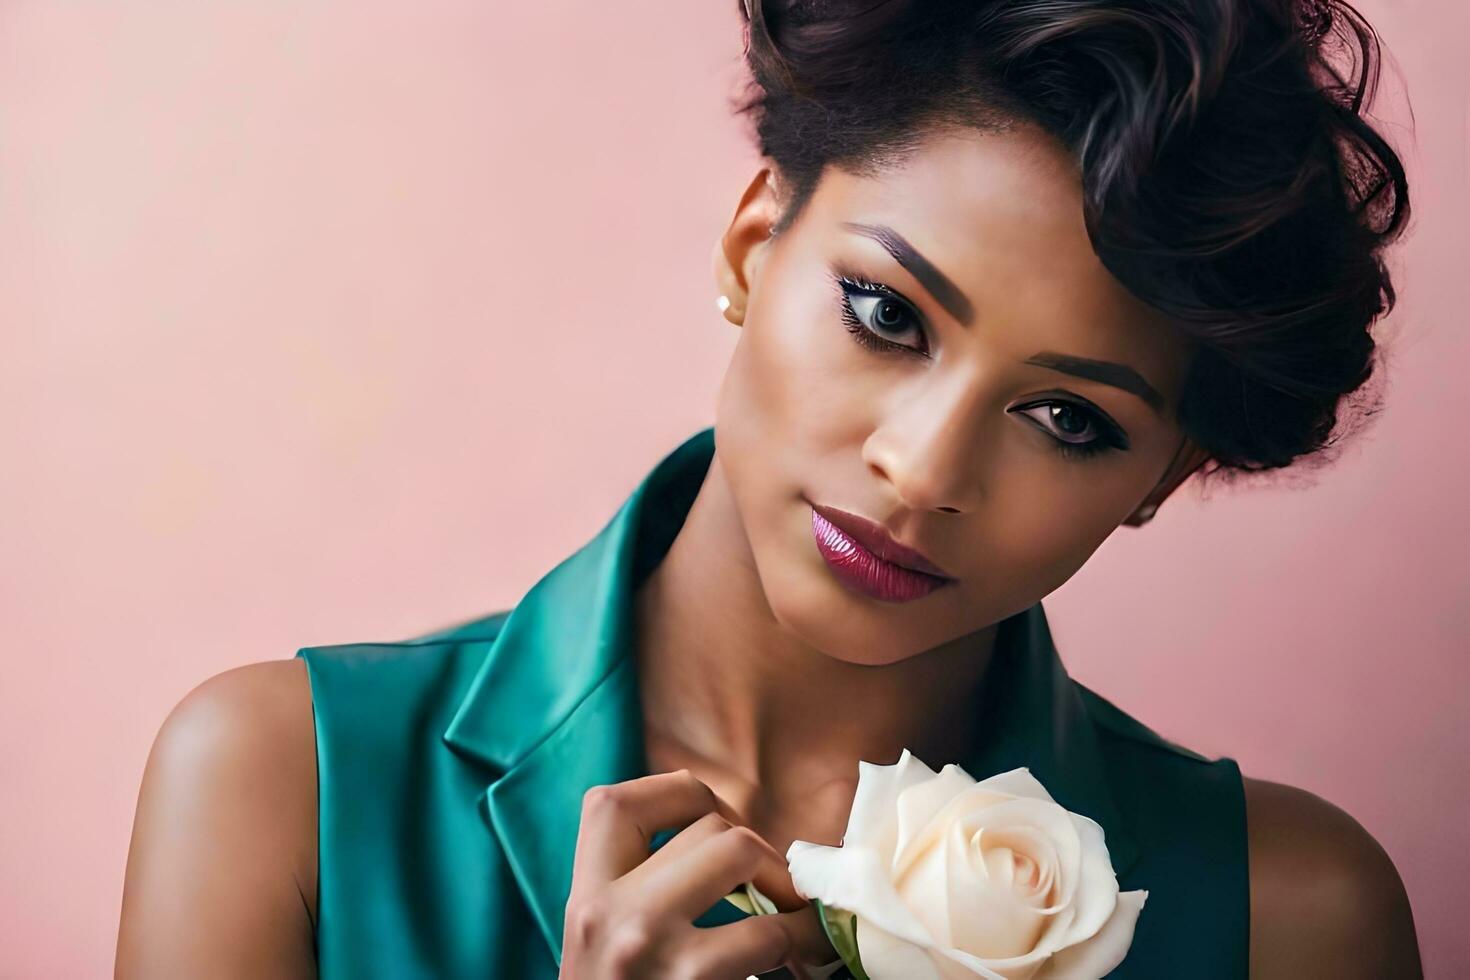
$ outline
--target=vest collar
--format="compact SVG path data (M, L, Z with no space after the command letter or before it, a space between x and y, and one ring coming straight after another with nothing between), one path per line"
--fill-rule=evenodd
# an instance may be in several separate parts
M558 962L583 792L594 785L618 782L647 774L642 714L631 647L634 590L672 544L704 479L714 452L714 429L705 427L659 461L597 535L540 579L508 614L442 738L458 755L494 771L483 798L485 813L537 923ZM1062 805L1094 819L1103 827L1116 872L1121 876L1138 858L1138 848L1106 780L1098 738L1079 691L1059 659L1039 601L999 624L994 655L977 709L985 719L977 746L960 764L976 779L1026 765ZM923 760L938 768L945 760Z

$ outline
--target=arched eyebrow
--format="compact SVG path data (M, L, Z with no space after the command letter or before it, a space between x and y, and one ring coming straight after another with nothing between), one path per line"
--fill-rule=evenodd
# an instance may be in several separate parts
M1161 417L1164 413L1164 399L1157 390L1133 368L1114 362L1084 358L1050 351L1043 351L1027 358L1025 362L1101 383L1132 393L1141 399Z
M967 326L972 324L974 313L972 304L959 287L936 267L895 230L885 225L872 225L843 221L843 227L873 240L885 249L895 261L908 270L945 310L958 321Z

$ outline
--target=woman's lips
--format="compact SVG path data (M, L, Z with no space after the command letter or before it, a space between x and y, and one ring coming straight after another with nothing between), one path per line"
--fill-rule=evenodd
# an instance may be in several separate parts
M869 523L848 513L812 504L812 527L817 549L840 582L863 595L884 601L902 602L920 598L951 582L951 578L914 569L881 557L858 539L859 534L889 555L903 554L905 560L922 562L930 568L936 567L914 552L886 539L886 534L875 541ZM827 516L831 514L852 530L852 534Z
M953 578L948 572L934 564L922 553L896 541L882 525L856 514L825 505L811 504L813 510L873 555L888 562L943 579Z

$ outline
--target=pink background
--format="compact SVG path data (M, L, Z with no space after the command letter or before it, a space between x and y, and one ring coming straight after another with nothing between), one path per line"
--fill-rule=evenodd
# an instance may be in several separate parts
M432 3L68 4L8 0L0 5L0 636L0 972L5 976L100 976L110 972L131 819L148 746L169 707L209 674L318 643L400 638L513 603L532 582L596 531L655 460L711 418L715 388L737 335L715 312L709 253L755 163L727 108L739 52L734 3ZM1394 351L1388 409L1371 432L1312 488L1176 496L1145 533L1124 528L1046 604L1072 673L1168 736L1209 754L1232 754L1249 774L1302 785L1347 809L1385 844L1407 880L1430 976L1470 975L1463 907L1470 845L1465 698L1470 617L1465 294L1467 58L1439 40L1465 36L1460 1L1361 0L1397 62L1382 111L1410 165L1418 217L1396 265L1405 301L1381 332Z

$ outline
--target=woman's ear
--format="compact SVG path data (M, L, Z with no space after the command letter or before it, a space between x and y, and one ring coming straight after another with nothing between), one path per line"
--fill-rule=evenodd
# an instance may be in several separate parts
M760 261L773 234L774 225L779 218L781 203L774 170L764 166L758 171L745 190L729 225L715 244L712 255L715 280L719 293L717 304L727 320L736 325L742 325Z
M1142 526L1152 519L1158 508L1180 484L1211 458L1209 453L1197 445L1186 436L1169 467L1157 485L1122 523L1134 527Z

